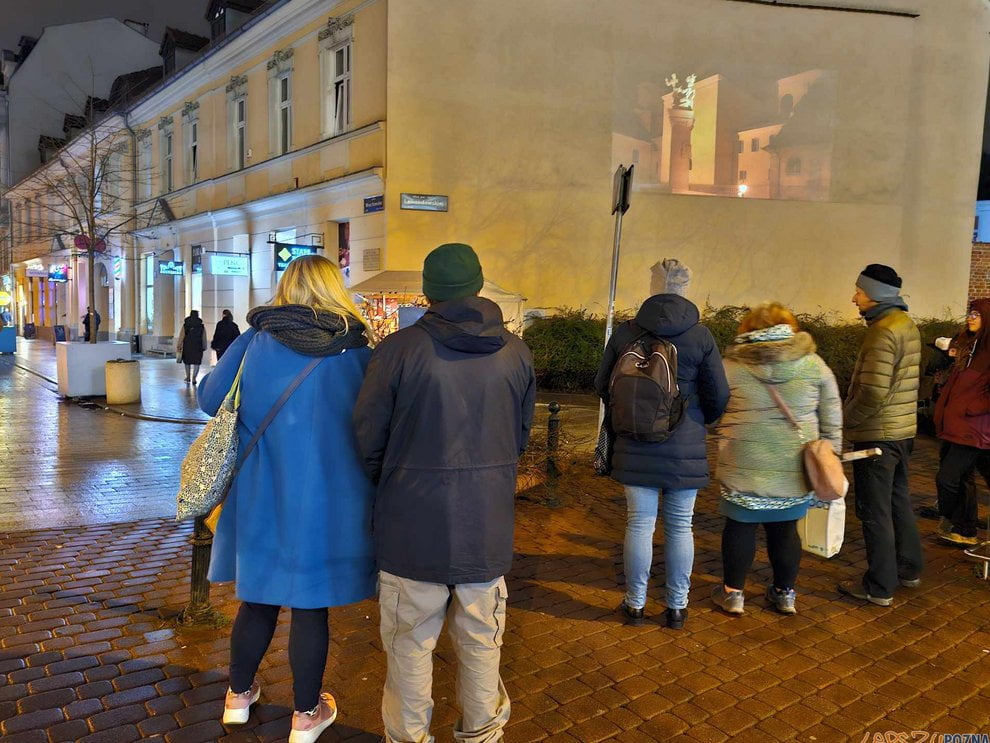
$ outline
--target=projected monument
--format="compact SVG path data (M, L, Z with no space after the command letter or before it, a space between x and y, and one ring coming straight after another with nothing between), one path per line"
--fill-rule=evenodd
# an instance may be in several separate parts
M692 72L682 82L675 71L663 76L664 87L648 80L637 84L630 101L618 101L612 136L613 165L635 163L640 184L671 193L771 199L828 200L832 173L833 123L836 94L834 73L819 69L808 69L777 77L711 74L702 78Z

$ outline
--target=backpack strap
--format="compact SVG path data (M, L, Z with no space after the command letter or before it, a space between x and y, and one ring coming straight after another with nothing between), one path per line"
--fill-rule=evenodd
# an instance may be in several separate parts
M805 443L805 437L797 420L792 411L786 403L775 386L766 382L758 380L764 385L772 399L788 421L795 429L802 444Z

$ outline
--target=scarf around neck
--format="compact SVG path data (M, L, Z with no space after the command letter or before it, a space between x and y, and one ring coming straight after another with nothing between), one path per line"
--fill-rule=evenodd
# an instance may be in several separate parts
M869 323L871 323L891 309L899 309L908 312L908 307L903 298L899 296L886 300L860 313L863 318Z
M345 327L345 319L335 313L318 310L302 305L284 305L280 306L262 306L251 309L246 318L252 327L270 334L279 342L292 350L307 356L319 357L339 354L348 349L359 348L369 345L365 336L363 324L351 318Z

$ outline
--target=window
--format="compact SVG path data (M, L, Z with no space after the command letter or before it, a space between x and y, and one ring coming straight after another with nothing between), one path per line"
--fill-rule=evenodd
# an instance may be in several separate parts
M188 124L189 130L188 157L189 183L195 183L198 179L198 120L193 120Z
M759 138L751 138L751 152L755 152L759 151L760 147L760 142Z
M278 132L278 154L284 154L289 151L291 144L291 88L289 75L285 75L278 78L277 84L278 96L277 128Z
M292 145L292 77L294 49L276 50L267 64L268 90L268 129L269 141L268 150L270 155L277 156L288 152Z
M226 27L225 8L221 5L220 5L211 20L211 38L215 40L225 34Z
M740 139L741 140L737 140L737 153L743 153L744 151L744 142Z
M146 135L139 139L138 167L137 180L139 185L138 192L139 199L143 201L151 198L152 190L152 164L151 139L150 135Z
M350 113L351 57L351 47L349 43L332 51L332 90L330 91L333 108L332 119L333 125L332 134L337 135L343 133L350 123Z
M164 131L161 138L162 156L162 189L163 193L168 193L172 191L174 186L173 175L173 134L169 131Z
M740 170L739 173L738 177L738 181L742 182L746 180L747 180L747 171L745 170Z
M799 157L790 157L786 163L786 175L797 175L801 173L801 161Z
M244 168L246 163L246 99L242 97L235 101L234 133L235 147L235 169L239 170Z
M155 258L154 254L145 254L144 259L145 266L144 277L145 319L145 325L146 329L149 333L153 330L154 312L154 293L155 271Z
M354 16L331 17L328 27L319 32L319 42L321 106L321 133L323 137L337 136L347 131L352 124L351 100L352 94L351 90Z

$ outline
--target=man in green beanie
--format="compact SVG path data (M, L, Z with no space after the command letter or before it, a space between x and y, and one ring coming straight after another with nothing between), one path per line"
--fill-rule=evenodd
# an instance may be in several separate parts
M478 295L485 279L475 250L463 243L448 243L433 250L424 260L423 289L431 307L416 323L385 338L374 351L354 412L355 437L367 472L378 487L373 519L380 581L381 634L388 661L382 708L386 742L432 741L432 654L447 615L459 662L458 687L462 713L455 730L458 741L477 743L499 741L511 707L499 670L507 597L504 576L510 568L513 550L513 515L517 462L528 441L535 403L535 379L530 351L519 338L505 330L499 305Z

